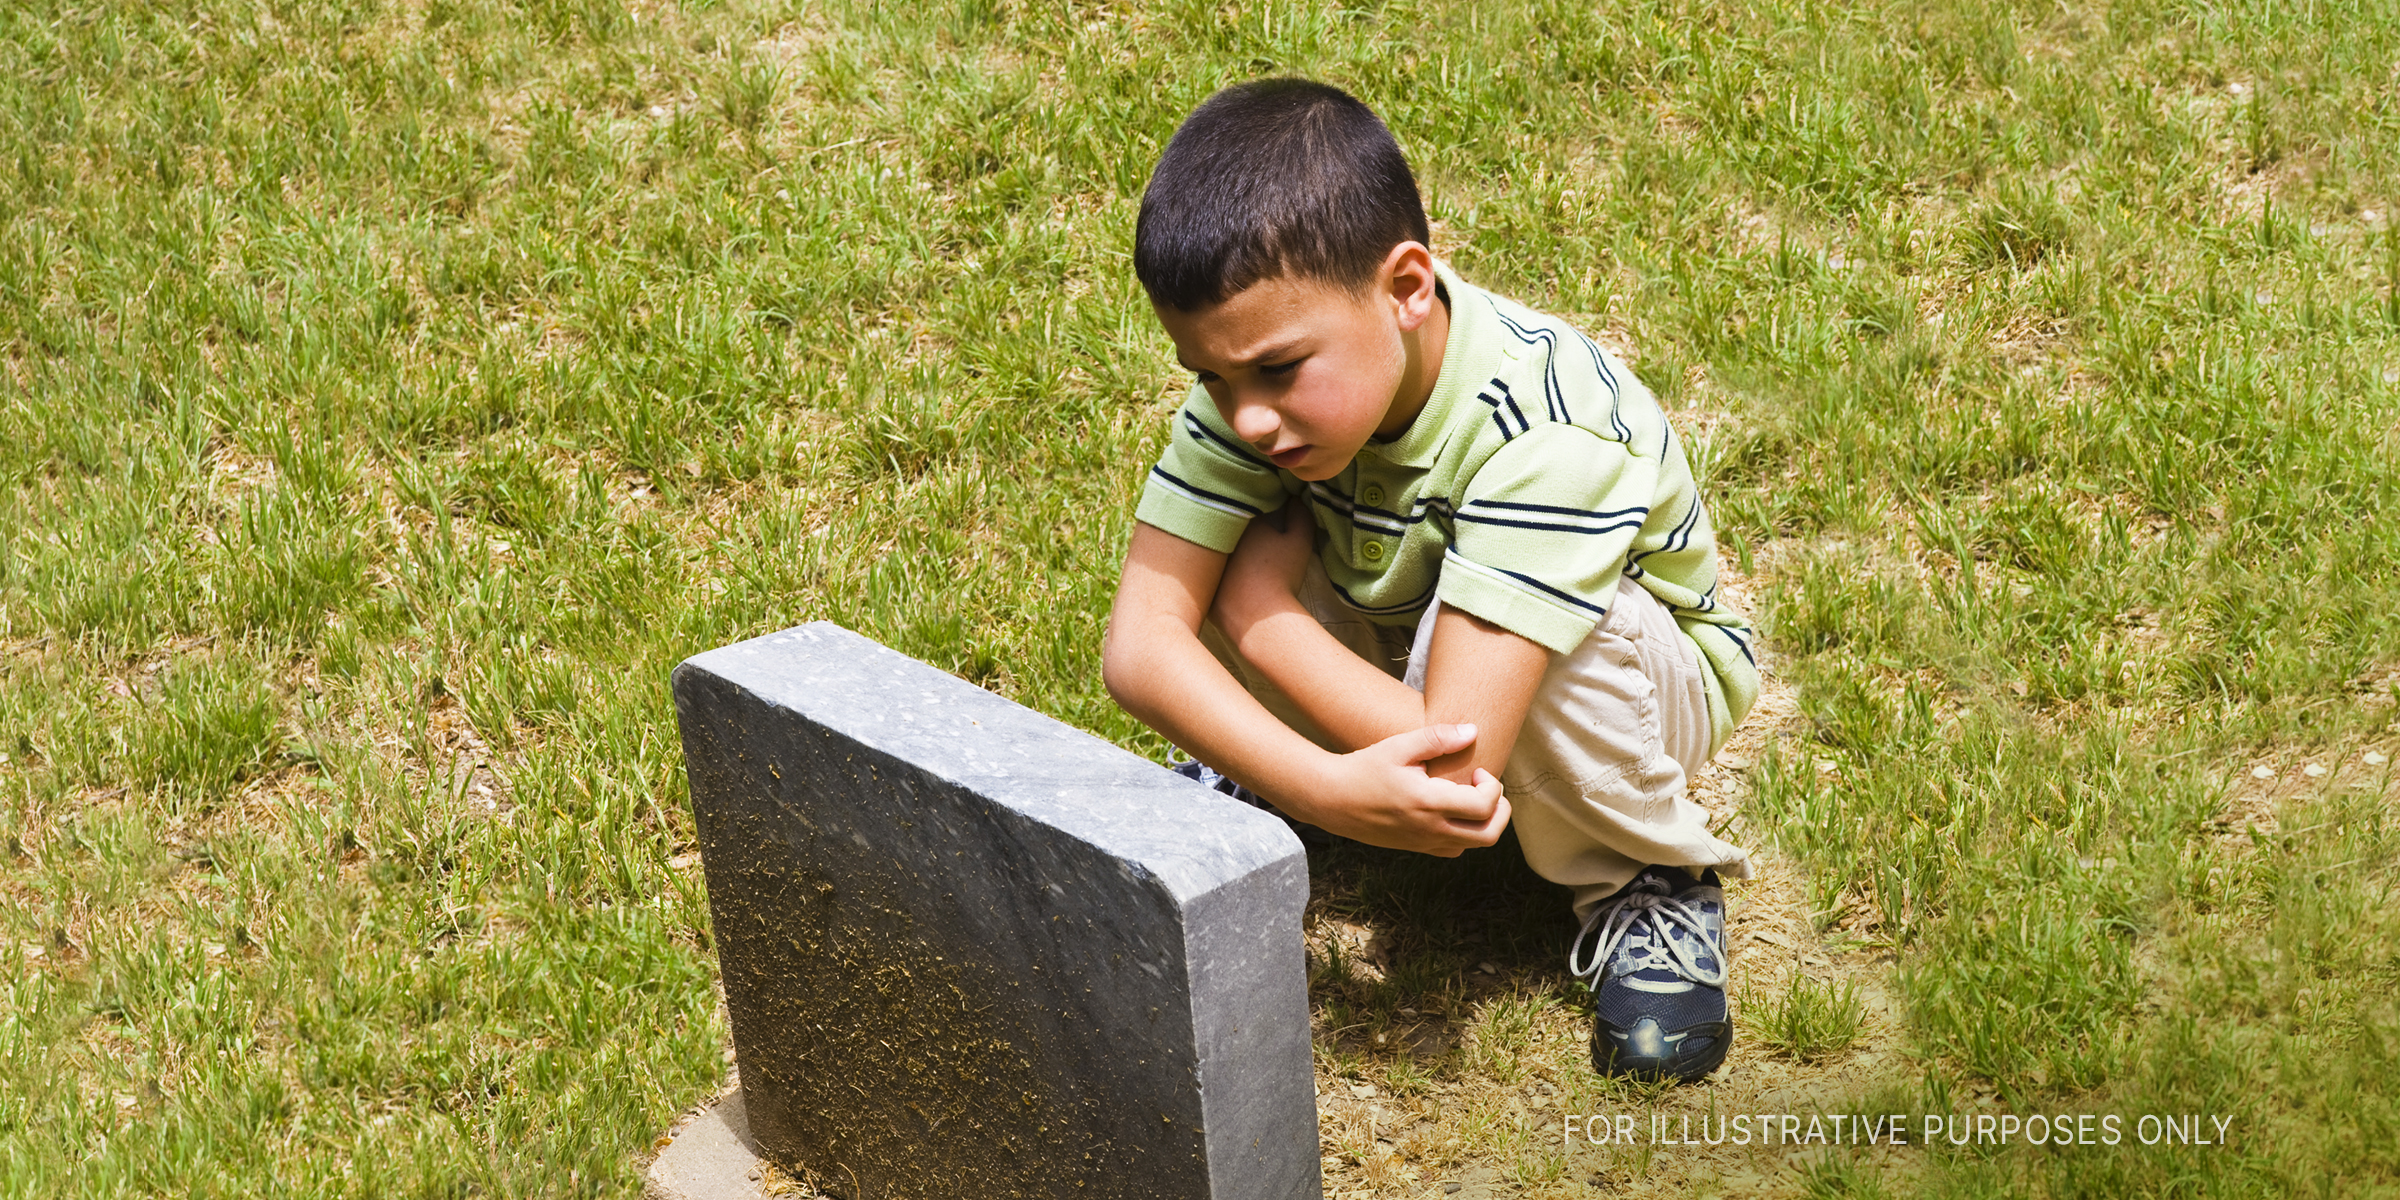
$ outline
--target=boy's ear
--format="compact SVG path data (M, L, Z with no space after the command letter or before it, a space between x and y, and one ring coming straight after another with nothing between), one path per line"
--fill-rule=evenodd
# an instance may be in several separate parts
M1394 246L1388 253L1377 275L1377 288L1393 305L1397 326L1404 331L1414 331L1427 320L1437 300L1438 280L1429 248L1417 241L1404 241Z

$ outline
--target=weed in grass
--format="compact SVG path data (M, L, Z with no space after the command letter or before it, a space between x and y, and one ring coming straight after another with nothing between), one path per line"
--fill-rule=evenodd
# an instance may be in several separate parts
M204 804L223 799L243 778L271 764L280 751L282 704L255 668L247 662L219 658L174 665L163 672L153 695L136 702L129 716L125 774L150 786L174 789Z
M565 516L569 495L552 477L545 463L520 447L502 446L475 458L467 465L457 496L484 520L534 540L548 536Z
M1892 1194L1869 1170L1843 1154L1836 1152L1805 1159L1797 1169L1803 1188L1802 1194L1810 1200L1879 1200Z
M1757 1040L1800 1062L1813 1062L1850 1048L1864 1028L1864 1007L1854 982L1824 982L1795 971L1781 994L1766 998L1745 997L1743 1023Z
M748 62L738 64L728 71L718 85L716 104L718 114L725 124L747 141L757 138L784 86L782 71L771 63Z
M1405 1097L1424 1096L1432 1090L1433 1074L1412 1055L1403 1049L1384 1064L1382 1075L1383 1085L1396 1095Z
M1509 994L1487 1002L1471 1024L1468 1036L1468 1068L1504 1086L1518 1083L1525 1077L1527 1053L1532 1049L1536 1020L1549 1004L1539 996Z
M365 558L360 536L342 522L313 522L303 516L295 487L243 498L212 578L203 582L215 589L228 627L244 631L266 630L297 642L312 641L328 613L346 605L365 585Z
M2001 185L1996 195L1976 210L1961 241L1965 264L1971 269L2004 268L2026 273L2069 246L2075 223L2054 196L2012 180Z

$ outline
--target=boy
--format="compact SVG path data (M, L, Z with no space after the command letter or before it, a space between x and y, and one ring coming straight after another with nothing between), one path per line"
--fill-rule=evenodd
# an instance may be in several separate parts
M1622 364L1565 324L1470 286L1434 258L1413 175L1381 120L1341 90L1307 81L1275 78L1226 89L1195 110L1171 140L1144 195L1134 266L1195 385L1141 499L1103 654L1106 683L1118 703L1196 757L1185 773L1251 791L1294 819L1368 843L1446 856L1493 843L1513 819L1529 866L1570 889L1583 924L1569 961L1595 994L1594 1063L1602 1073L1697 1079L1721 1063L1729 1045L1719 873L1748 877L1745 852L1712 836L1685 787L1757 695L1746 622L1717 601L1714 540L1680 447L1655 400Z

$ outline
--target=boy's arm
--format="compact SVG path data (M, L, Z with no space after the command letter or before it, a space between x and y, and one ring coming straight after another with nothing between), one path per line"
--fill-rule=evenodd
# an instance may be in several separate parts
M1461 609L1445 606L1437 616L1426 667L1423 719L1427 722L1470 722L1487 732L1471 747L1428 763L1427 770L1445 779L1458 779L1477 768L1501 776L1550 661L1550 652L1540 644Z
M1550 659L1543 646L1463 610L1447 607L1436 617L1423 695L1341 646L1295 598L1313 548L1313 523L1303 500L1284 511L1284 529L1254 520L1226 567L1212 613L1244 659L1266 675L1336 742L1351 749L1371 745L1396 733L1431 725L1467 722L1482 731L1473 746L1428 762L1427 771L1441 778L1467 783L1478 768L1500 776Z
M1298 819L1373 844L1445 855L1496 841L1510 814L1495 775L1466 768L1464 783L1430 776L1419 763L1474 749L1476 730L1466 726L1408 727L1351 753L1339 755L1320 749L1260 706L1200 642L1196 632L1214 597L1228 557L1143 523L1136 523L1103 651L1103 672L1109 691L1125 709L1188 751L1269 799Z

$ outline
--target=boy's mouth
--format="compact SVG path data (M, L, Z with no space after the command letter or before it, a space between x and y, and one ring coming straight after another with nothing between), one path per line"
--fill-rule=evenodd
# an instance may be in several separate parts
M1304 460L1311 449L1309 445L1303 444L1287 450L1269 455L1270 461L1279 467L1290 469Z

